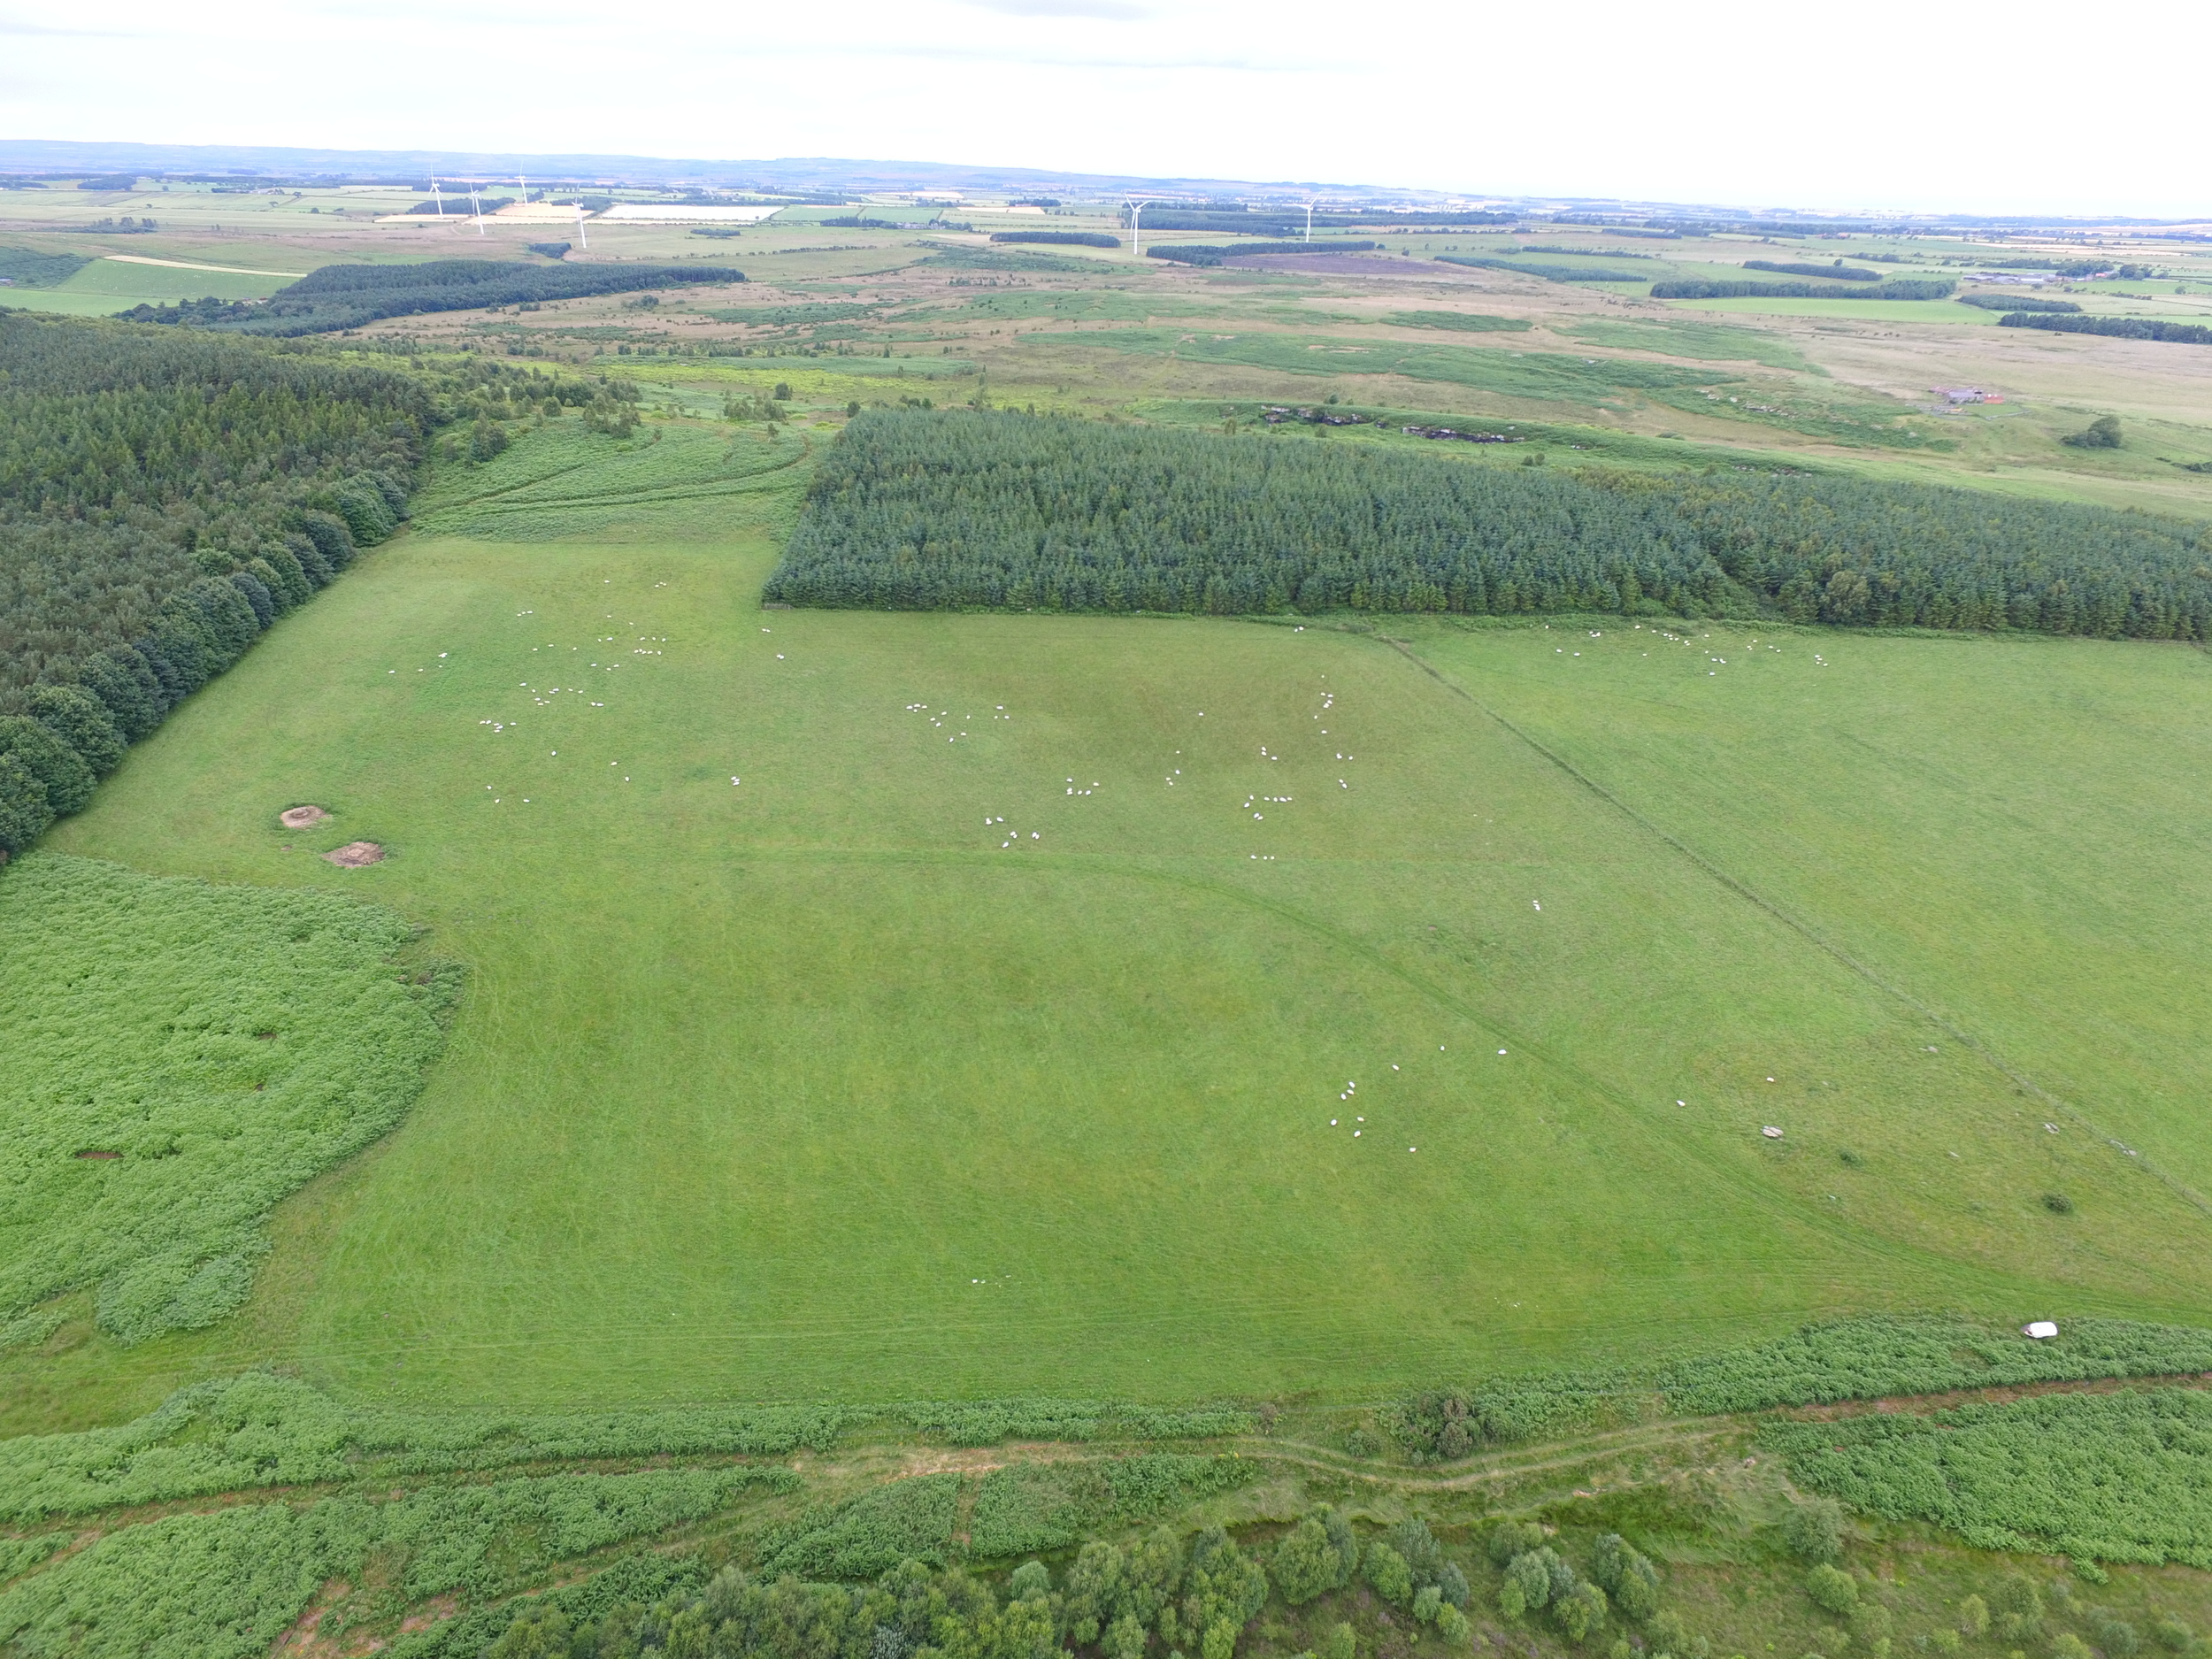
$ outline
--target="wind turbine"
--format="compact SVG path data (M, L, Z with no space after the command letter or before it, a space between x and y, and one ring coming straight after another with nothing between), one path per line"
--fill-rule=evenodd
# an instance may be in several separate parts
M1140 223L1141 211L1144 206L1152 204L1150 198L1141 201L1132 200L1125 204L1129 208L1132 215L1133 249L1136 256L1141 257L1142 254Z
M1314 204L1310 199L1306 205L1306 224L1304 240L1309 245L1311 241L1312 219Z
M585 231L585 217L581 209L580 194L574 204L577 233L581 250L588 251L588 237Z
M438 181L434 176L430 180L437 216L441 220L444 217L442 207L442 199Z
M481 239L485 235L480 192L477 185L472 181L470 189L470 196L475 223Z

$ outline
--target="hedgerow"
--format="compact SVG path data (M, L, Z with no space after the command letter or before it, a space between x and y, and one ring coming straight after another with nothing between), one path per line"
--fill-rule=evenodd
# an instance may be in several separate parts
M2083 310L2076 302L2000 292L1977 291L1957 296L1957 303L1984 310L2024 313L2078 314Z
M1096 1463L1017 1463L990 1471L979 1485L971 1522L970 1550L977 1558L994 1559L1066 1548L1079 1539L1258 1479L1262 1471L1252 1460L1233 1456L1208 1457L1173 1454L1151 1454Z
M1502 614L1573 611L1786 617L1793 620L2195 639L2212 634L2212 584L2201 576L2212 528L2175 520L1903 482L1746 473L1659 475L1471 466L1422 453L998 413L876 411L851 420L817 474L805 511L763 595L771 602L833 608L993 608L1233 614L1338 610Z
M10 1225L0 1235L0 1322L15 1321L63 1292L96 1286L99 1325L123 1342L211 1324L242 1302L266 1244L264 1224L275 1202L395 1126L419 1091L456 986L449 973L402 970L394 960L413 931L392 911L316 891L217 887L193 879L145 876L93 860L36 855L0 874L0 1005L7 1009L7 1064L0 1073L0 1182L9 1193Z
M1641 1370L1622 1367L1546 1373L1417 1394L1397 1402L1385 1414L1386 1425L1406 1454L1420 1463L1461 1457L1485 1444L1518 1442L1607 1417L1716 1415L1792 1406L2048 1381L2180 1375L2212 1370L2212 1331L2095 1318L2066 1321L2058 1338L2035 1342L2013 1331L1948 1317L1870 1317L1809 1326L1771 1342Z
M385 1502L341 1496L296 1509L279 1503L239 1506L127 1527L0 1594L0 1642L35 1652L65 1650L82 1659L119 1655L225 1659L265 1652L330 1578L357 1578L373 1552L405 1602L452 1594L478 1603L535 1580L555 1563L716 1513L748 1487L795 1487L798 1479L784 1470L743 1469L553 1477L426 1490Z
M926 1402L886 1408L901 1422L932 1439L964 1446L995 1445L1010 1439L1087 1441L1105 1439L1150 1440L1210 1438L1248 1432L1254 1422L1253 1413L1240 1406L1205 1405L1180 1409L1141 1407L1121 1402L1078 1401L1013 1400L1002 1402Z
M1976 1404L1927 1416L1874 1414L1838 1422L1772 1424L1763 1438L1788 1458L1794 1479L1863 1511L1945 1525L1980 1549L2058 1551L2085 1561L2176 1563L2212 1569L2212 1394L2194 1388L2055 1394L2001 1404Z

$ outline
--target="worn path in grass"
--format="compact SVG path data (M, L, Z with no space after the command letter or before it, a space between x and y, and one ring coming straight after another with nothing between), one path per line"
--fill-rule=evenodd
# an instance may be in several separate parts
M181 1374L272 1357L353 1389L434 1402L1324 1391L1356 1394L1501 1367L1711 1346L1843 1309L1961 1304L2009 1317L2095 1307L2202 1318L2210 1304L2195 1212L2079 1136L2047 1137L2003 1076L1584 787L1396 652L1346 633L1229 622L758 611L755 597L795 502L800 440L670 425L627 451L561 427L434 491L417 531L373 556L168 723L55 843L149 869L369 892L426 925L472 974L447 1057L403 1130L287 1207L255 1306L211 1335L38 1361L44 1400L98 1379L101 1400L143 1403ZM1838 741L1817 789L1778 777L1733 806L1781 844L1853 791L1862 750ZM1475 641L1498 686L1567 705L1554 650L1611 649L1559 631ZM373 870L334 873L313 851L365 836L392 850ZM303 799L334 810L314 838L283 835L274 813ZM1675 747L1688 768L1716 747L1693 728ZM2062 1218L2039 1198L2061 1185L2079 1207Z

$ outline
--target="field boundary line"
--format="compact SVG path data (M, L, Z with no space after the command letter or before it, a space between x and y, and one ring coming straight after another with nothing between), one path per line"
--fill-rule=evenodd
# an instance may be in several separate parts
M2212 1219L2212 1201L2091 1120L2080 1109L2049 1091L1970 1031L1909 989L1893 983L1814 927L1648 818L1552 748L1493 708L1416 652L1407 642L1375 629L1371 634L1583 787L1687 860L1713 880L1801 936L1845 968L1961 1043L2033 1098L2131 1159L2201 1215Z

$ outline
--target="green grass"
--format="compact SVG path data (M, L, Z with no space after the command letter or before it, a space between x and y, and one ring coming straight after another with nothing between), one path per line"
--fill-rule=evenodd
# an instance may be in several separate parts
M1343 1395L1551 1361L1707 1349L1832 1311L1952 1304L2014 1319L2055 1309L2208 1317L2200 1213L2071 1123L2054 1137L2008 1075L1382 643L1319 626L756 611L803 474L756 435L672 425L644 451L558 426L433 488L419 519L174 716L52 844L156 870L284 887L335 882L273 831L275 809L314 798L399 856L343 881L421 923L472 975L446 1061L399 1132L280 1210L260 1294L238 1320L121 1354L97 1335L0 1370L19 1424L148 1406L179 1379L271 1358L355 1394L442 1405L1091 1394L1152 1400L1311 1387ZM1681 647L1645 658L1609 625L1435 634L1422 649L1493 704L1607 765L1649 813L1786 903L1872 906L1847 942L2025 1065L2106 1050L2083 1107L2184 1171L2200 1066L2190 910L2200 881L2185 652L2129 645L1790 637L1784 653L1708 680ZM2171 1071L2158 1112L2124 1111L2102 1078Z

